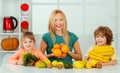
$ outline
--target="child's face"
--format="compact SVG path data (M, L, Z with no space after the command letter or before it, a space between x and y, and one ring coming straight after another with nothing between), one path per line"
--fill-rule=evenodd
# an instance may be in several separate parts
M98 34L97 34L95 38L97 45L102 46L102 45L106 45L106 36L101 33L100 33Z
M62 31L63 27L63 22L64 24L63 17L59 12L57 15L56 13L54 26L56 31Z
M22 43L24 48L27 50L33 49L34 47L34 41L28 38L26 38L22 41L24 42Z

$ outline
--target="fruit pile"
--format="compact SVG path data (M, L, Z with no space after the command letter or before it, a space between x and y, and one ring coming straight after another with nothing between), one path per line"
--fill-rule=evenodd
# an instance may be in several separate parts
M59 62L55 60L53 61L52 62L53 67L60 69L65 68L65 69L69 69L73 68L72 64L68 63L69 62L64 63L60 61Z
M81 61L74 61L73 63L73 67L77 69L88 68L86 69L95 68L102 68L102 64L98 62L97 64L96 61L92 61L88 62L83 60ZM93 67L92 64L95 64Z
M65 69L70 69L70 68L73 68L72 64L69 64L69 63L64 63L60 61L59 62L55 60L51 62L47 60L47 61L38 61L35 63L35 67L37 67L37 68L53 68L53 67L59 69L65 68ZM48 61L48 62L47 62Z
M76 68L77 69L87 68L87 69L91 68L91 64L95 64L96 64L96 67L94 66L96 68L101 68L102 66L102 65L97 63L97 65L96 62L96 60L93 60L89 62L83 61L74 61L73 64L71 64L67 62L65 63L61 61L53 60L52 62L48 59L47 59L43 61L38 60L36 56L31 54L32 53L27 52L29 53L25 53L22 57L24 64L24 66L34 66L38 68L54 68L52 67L59 69L65 68L66 69Z
M52 66L58 68L58 69L62 69L64 65L63 62L59 62L55 60L53 61L52 62Z
M49 67L47 66L51 64L51 61L48 59L47 59L43 61L38 60L35 64L35 67L40 68L46 68L46 67L50 68L50 65Z
M65 58L67 54L69 51L69 46L64 44L60 45L62 44L55 44L52 49L52 53L53 53L55 57L61 57Z
M97 65L99 69L101 66L99 62L105 62L103 63L111 61L110 60L110 56L114 54L114 51L112 46L95 46L94 49L89 52L89 55L90 61L86 63L88 64L87 67L89 68L93 67Z
M51 61L47 60L48 61L46 64L46 61L38 61L35 63L35 67L40 68L54 68L52 67L59 69L63 69L61 68L68 69L73 69L71 68L80 69L87 68L88 69L92 68L91 65L92 63L84 61L85 60L81 61L74 61L73 64L71 64L67 62L63 63L64 62L53 60L55 61L49 62ZM100 68L103 66L99 63L98 63L93 67L96 68ZM93 62L94 62L94 61L93 60Z

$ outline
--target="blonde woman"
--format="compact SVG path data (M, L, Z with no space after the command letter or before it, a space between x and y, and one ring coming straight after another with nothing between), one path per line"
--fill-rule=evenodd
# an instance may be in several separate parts
M67 22L65 14L60 10L57 10L57 9L53 11L50 17L48 27L49 32L44 34L42 37L42 39L40 43L40 51L45 54L45 50L47 54L46 55L51 61L55 60L64 62L68 62L72 64L72 58L75 60L82 60L82 56L80 46L78 41L78 37L73 33L69 31L68 32L67 26ZM54 44L67 44L69 47L69 52L68 52L66 57L60 57L62 56L58 57L55 57L53 53L51 52L51 48L52 49ZM71 51L75 50L74 51L74 52Z

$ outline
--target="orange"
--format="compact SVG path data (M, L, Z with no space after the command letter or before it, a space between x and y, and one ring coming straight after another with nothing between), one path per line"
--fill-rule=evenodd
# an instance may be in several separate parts
M67 53L69 50L69 46L68 45L64 45L61 47L61 51L64 53Z
M55 49L53 52L54 56L58 57L62 55L62 53L60 49Z
M62 55L61 56L65 58L67 54L66 53L62 53Z
M52 50L52 53L55 49L56 48L52 48L51 52Z
M54 46L53 47L57 49L60 49L61 47L61 45L59 44L54 44Z

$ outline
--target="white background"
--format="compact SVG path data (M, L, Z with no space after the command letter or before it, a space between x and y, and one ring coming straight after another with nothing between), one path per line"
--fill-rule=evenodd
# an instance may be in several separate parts
M44 33L48 32L48 23L49 17L51 13L54 9L61 9L65 14L67 18L68 26L69 31L70 31L76 34L79 38L80 46L81 46L81 50L83 54L84 55L88 49L93 43L94 45L94 40L93 33L96 28L101 25L105 25L111 28L112 32L113 30L114 40L113 45L114 45L117 51L118 57L120 58L118 53L120 53L120 32L120 28L119 30L120 24L120 0L20 0L28 2L27 1L31 2L32 11L30 12L32 15L32 20L30 20L31 24L32 24L31 28L34 33L36 36L36 47L39 47L40 42L41 38L41 37ZM20 15L19 0L0 0L0 33L2 32L3 18L5 16L10 16L12 15L17 17L18 21L20 21L19 19ZM1 62L3 55L1 51L0 54L0 62ZM1 42L1 37L0 40ZM5 52L4 54L6 54ZM19 27L18 28L19 30Z
M35 34L39 35L43 36L42 35L48 31L48 23L49 17L52 11L57 8L63 10L67 18L68 26L69 31L73 32L79 37L80 45L84 55L90 45L94 44L93 32L98 26L103 25L110 27L113 32L114 37L114 41L113 44L118 51L119 51L120 38L118 37L120 34L120 28L119 30L120 24L120 1L118 0L50 0L48 1L32 0L32 13L33 17L32 26L33 27L32 30Z

